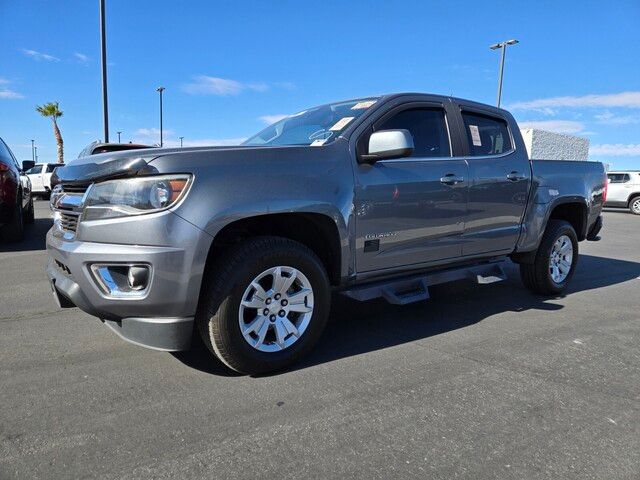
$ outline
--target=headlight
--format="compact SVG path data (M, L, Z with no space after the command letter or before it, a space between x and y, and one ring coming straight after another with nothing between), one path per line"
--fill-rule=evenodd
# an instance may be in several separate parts
M191 176L184 174L172 175L138 177L108 181L94 184L87 190L83 205L82 220L94 220L152 213L166 209L177 203L186 193L191 182Z

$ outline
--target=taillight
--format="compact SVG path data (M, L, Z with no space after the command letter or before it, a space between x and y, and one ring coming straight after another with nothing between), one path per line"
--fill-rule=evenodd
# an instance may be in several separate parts
M2 172L10 170L10 167L4 163L0 162L0 172Z
M603 198L603 203L605 203L607 198L608 186L608 177L605 173L604 179L604 183Z

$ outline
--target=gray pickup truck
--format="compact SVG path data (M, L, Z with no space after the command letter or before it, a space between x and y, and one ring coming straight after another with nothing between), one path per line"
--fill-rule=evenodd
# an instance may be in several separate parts
M309 351L320 338L329 314L332 290L361 301L381 297L395 304L405 304L429 298L429 285L467 278L483 284L504 279L500 263L509 258L519 264L524 285L538 294L559 294L572 278L578 259L578 241L596 239L602 226L601 211L608 185L602 163L529 160L516 121L507 111L465 100L425 94L397 94L322 105L284 118L238 146L136 150L80 158L56 170L51 200L55 224L47 235L48 273L54 296L61 307L77 307L98 318L131 343L166 351L188 350L193 336L199 334L212 353L235 371L253 374L287 367Z

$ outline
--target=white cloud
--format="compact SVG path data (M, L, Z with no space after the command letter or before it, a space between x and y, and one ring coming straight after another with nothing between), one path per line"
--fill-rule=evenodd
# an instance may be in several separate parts
M22 52L26 55L38 61L42 60L52 62L59 62L60 59L52 55L28 49L22 49Z
M90 61L90 57L84 54L78 52L74 52L74 57L81 63L85 64L89 62Z
M182 86L183 91L192 94L213 95L224 96L237 95L244 91L248 90L258 92L265 92L271 89L272 86L283 89L290 90L296 87L291 82L279 82L271 84L263 82L243 82L236 80L204 75L198 75L193 77L193 81Z
M632 91L613 94L593 94L581 96L566 96L545 98L511 104L509 108L514 110L518 109L527 110L536 110L548 108L571 107L575 108L582 107L611 107L640 108L640 91Z
M584 124L578 121L566 120L542 120L538 121L529 121L519 122L519 127L523 129L531 128L552 131L557 133L568 134L586 133L584 130Z
M288 116L287 114L273 114L271 115L265 115L258 117L258 119L268 125L270 125L279 121Z
M9 80L0 77L0 99L20 99L24 98L24 95L11 89L7 87L5 87L11 83Z
M240 144L246 140L246 138L241 138L213 139L207 139L183 140L183 147L193 147L216 146L235 146ZM168 139L163 142L165 147L180 147L180 142L178 138L178 140L172 139Z
M0 99L20 99L24 98L24 95L20 94L20 93L10 89L4 88L0 88Z
M150 138L159 139L160 133L160 129L156 128L141 128L135 131L135 135L138 137L143 137L148 139ZM163 129L163 136L169 136L174 134L174 131L169 129Z
M287 90L292 90L296 88L296 86L294 83L290 82L277 82L273 84L279 88L281 88Z
M589 151L590 155L608 157L615 156L613 157L622 156L640 156L640 144L600 144L596 145L592 145Z
M216 146L227 146L238 145L243 142L247 138L227 138L223 139L183 139L183 147ZM135 143L139 143L153 145L159 145L160 137L160 130L157 128L141 128L135 131L132 141ZM179 137L176 137L175 131L170 129L163 129L163 147L180 147L180 142Z
M619 125L636 124L640 123L640 115L626 115L620 116L608 111L601 114L594 115L594 117L597 121L597 123L609 125Z
M186 84L182 87L184 91L191 94L204 94L224 96L232 95L236 95L248 88L252 88L248 84L244 84L238 81L230 79L226 79L202 75L193 77L195 82ZM265 91L259 89L253 88L252 89L260 91Z

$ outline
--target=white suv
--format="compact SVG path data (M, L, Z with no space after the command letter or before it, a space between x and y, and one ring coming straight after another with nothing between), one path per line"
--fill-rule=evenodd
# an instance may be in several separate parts
M607 173L609 183L608 188L606 202L605 206L610 207L622 207L629 208L632 213L640 216L640 171L613 171Z
M63 164L53 163L38 163L32 168L26 172L25 172L31 181L32 185L32 193L40 195L48 195L51 191L51 177L55 168L59 166L63 166Z

